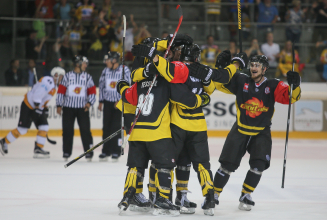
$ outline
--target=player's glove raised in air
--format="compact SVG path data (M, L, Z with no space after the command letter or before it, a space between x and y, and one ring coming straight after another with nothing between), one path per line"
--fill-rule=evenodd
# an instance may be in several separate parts
M240 66L239 69L241 69L241 70L247 67L247 65L249 61L249 60L245 52L241 52L237 54L236 54L234 58L232 58L231 63L234 63L235 61L239 62Z
M187 45L191 45L193 43L193 39L189 36L185 34L176 34L175 38L173 42L173 44L176 48L176 46ZM173 34L170 34L167 38L168 42L166 43L168 44L167 47L168 47L170 41L173 36Z
M300 85L301 79L300 74L294 71L288 71L287 74L287 80L289 85L293 84L293 90L297 88Z
M231 62L231 54L229 50L224 50L224 51L220 53L217 57L215 67L220 68L218 69L224 68L230 64Z
M133 56L145 57L152 61L155 56L156 56L157 52L157 50L153 47L148 46L143 44L138 44L140 45L133 45L131 52L132 52Z
M193 64L188 65L189 71L189 75L202 80L202 81L207 82L211 80L212 73L212 69L211 69L207 66L201 64L197 62L191 63Z
M155 76L153 75L159 74L158 70L157 69L153 63L148 63L145 67L143 72L143 76L147 78L150 77Z
M202 100L201 108L202 107L203 107L207 106L210 102L211 101L210 97L206 92L205 94L204 92L200 94L200 96Z
M128 82L129 81L123 80L125 79L121 79L117 82L116 89L119 94L122 94L120 92L123 87L128 86L129 87L130 86Z

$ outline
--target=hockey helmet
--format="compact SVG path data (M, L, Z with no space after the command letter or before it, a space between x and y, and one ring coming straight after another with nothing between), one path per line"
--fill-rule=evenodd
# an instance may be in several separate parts
M115 59L116 59L117 63L119 61L120 57L120 53L118 52L110 52L109 50L108 55L105 55L104 58L104 62L109 59L112 59L110 60Z
M51 71L51 76L54 77L57 73L59 78L60 75L65 75L65 70L63 68L59 67L54 67Z
M192 44L190 45L185 45L182 49L181 53L181 57L180 60L182 61L199 62L200 60L201 55L201 51L200 47L196 44Z
M88 60L87 57L83 56L75 55L73 59L73 63L76 65L77 64L82 64L84 62L88 64Z
M267 68L266 71L269 69L269 65L268 58L264 55L254 55L256 56L252 56L249 60L248 67L249 70L250 68L250 66L252 62L256 62L262 64L262 71L265 67Z

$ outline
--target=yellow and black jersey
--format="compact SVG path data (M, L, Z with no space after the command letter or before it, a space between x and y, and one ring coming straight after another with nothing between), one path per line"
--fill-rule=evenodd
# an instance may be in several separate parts
M201 97L191 92L185 84L172 84L167 82L164 78L159 76L150 93L149 97L144 106L129 139L131 141L146 141L146 142L159 140L165 138L171 138L170 121L171 121L169 107L170 109L170 103L177 104L184 109L197 109L202 103ZM122 95L123 101L137 106L136 113L138 112L138 108L142 105L147 92L152 82L152 78L149 78L135 83L132 87L128 88L127 86L122 88L120 92Z
M267 127L271 125L271 121L274 113L274 108L275 102L283 104L289 104L289 93L290 87L283 82L277 79L266 79L260 84L255 83L248 75L241 73L236 73L228 84L215 83L216 89L225 93L236 95L237 121L238 131L246 135L257 135ZM301 90L299 86L293 91L291 103L293 103L299 100L301 96Z

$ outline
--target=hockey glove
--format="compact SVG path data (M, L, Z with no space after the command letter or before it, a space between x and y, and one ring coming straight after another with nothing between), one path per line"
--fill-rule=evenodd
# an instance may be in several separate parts
M157 52L157 50L153 47L152 47L145 45L140 44L138 45L133 45L131 52L132 52L133 56L140 57L145 57L152 61L155 56L156 56Z
M212 69L211 69L207 66L201 64L197 62L191 63L193 64L188 65L189 71L189 75L202 80L203 81L207 82L211 80L212 73Z
M297 88L300 85L301 79L300 74L294 71L288 71L287 74L287 80L289 85L293 84L293 90Z
M34 111L34 119L37 121L41 116L43 112L43 111L37 108L35 108Z
M177 34L175 37L175 38L172 45L175 47L183 45L191 45L193 43L193 39L189 36L185 34ZM167 38L168 42L167 43L167 49L170 41L173 36L173 34L170 34Z
M231 63L234 63L235 61L239 62L240 66L239 69L241 70L246 68L249 61L249 60L245 52L241 52L237 54L236 54L234 58L232 58Z
M125 79L120 79L117 83L116 88L118 93L121 94L120 92L123 87L128 86L129 87L130 86L128 82L129 81L123 80Z
M224 51L220 53L217 57L215 67L220 68L218 69L222 69L229 65L231 61L231 54L229 50L224 50Z
M210 102L211 101L210 97L207 93L204 93L200 94L200 96L202 100L201 108L202 107L203 107L207 106Z
M145 67L143 72L143 76L147 78L150 77L155 76L153 75L159 74L158 70L157 69L153 63L148 63Z

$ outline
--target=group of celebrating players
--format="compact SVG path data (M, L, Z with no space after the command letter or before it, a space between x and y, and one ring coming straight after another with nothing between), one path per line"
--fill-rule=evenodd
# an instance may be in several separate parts
M239 166L242 158L247 151L250 155L249 163L250 167L243 184L240 199L239 209L249 211L254 204L251 195L259 183L263 171L269 168L272 144L270 128L276 102L288 104L291 85L293 83L292 103L299 100L301 95L300 78L298 72L288 71L287 76L288 85L276 79L266 79L265 73L269 67L267 56L261 55L254 56L249 59L245 53L241 52L231 59L231 52L226 50L218 55L216 61L216 69L200 64L200 48L189 35L177 34L168 53L167 59L163 57L173 36L169 35L167 39L147 38L141 44L133 46L132 51L134 58L131 75L131 85L126 79L118 80L116 88L122 99L115 106L120 109L124 106L125 127L128 132L135 115L140 110L140 115L129 137L128 168L122 199L118 206L122 213L127 210L145 212L151 211L155 215L165 215L194 214L197 204L187 198L191 164L197 175L204 199L201 207L206 215L214 215L215 205L219 205L219 197L230 176ZM87 59L78 58L75 68L80 68L65 74L63 70L58 69L52 72L52 77L43 77L26 96L22 103L20 120L17 128L9 132L7 136L0 141L2 153L7 153L7 145L27 132L33 120L38 129L37 140L34 151L36 155L49 155L42 148L46 140L48 125L44 108L55 92L55 85L60 82L57 100L58 107L64 106L63 113L67 115L66 133L67 145L64 149L64 157L68 158L71 154L73 129L75 114L79 122L89 123L88 109L95 100L95 87L92 79L83 66ZM214 176L211 170L206 120L202 109L210 103L210 96L215 90L236 95L237 118L227 137L219 159L220 165ZM148 191L149 191L149 200L143 194L143 182L145 171L150 160ZM83 144L86 151L94 143L86 128ZM70 89L69 84L72 80L79 85L88 98L80 98L74 86ZM176 177L176 192L175 205L172 201L174 173ZM60 97L70 93L75 95L70 101ZM71 102L80 105L81 111L72 109ZM155 76L158 76L150 92L148 90ZM249 75L242 73L245 68L249 69ZM59 75L65 75L63 80L59 79ZM85 155L91 159L93 154ZM41 98L41 94L47 94Z

